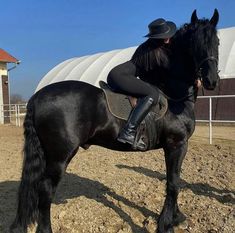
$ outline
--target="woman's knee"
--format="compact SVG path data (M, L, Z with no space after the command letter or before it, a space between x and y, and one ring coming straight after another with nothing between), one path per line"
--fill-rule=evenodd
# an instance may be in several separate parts
M124 80L130 76L130 77L134 77L136 72L136 68L132 62L128 61L127 62L120 64L116 66L109 72L108 77L107 79L112 80L117 80L122 79Z
M153 103L154 105L158 103L159 99L159 92L154 90L155 91L150 92L150 94L148 96L153 99Z

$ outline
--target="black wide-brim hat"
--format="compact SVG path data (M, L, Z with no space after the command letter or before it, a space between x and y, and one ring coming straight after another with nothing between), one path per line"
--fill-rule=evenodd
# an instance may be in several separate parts
M176 27L175 23L174 23L170 21L165 21L164 19L160 18L155 20L148 25L149 31L149 32L145 37L160 39L162 39L171 38L176 32Z

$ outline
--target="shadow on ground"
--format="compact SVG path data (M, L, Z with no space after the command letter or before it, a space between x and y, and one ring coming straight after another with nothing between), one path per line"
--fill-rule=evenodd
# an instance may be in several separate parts
M138 205L124 197L117 194L108 187L101 183L87 178L81 177L71 173L66 173L61 183L58 188L54 202L56 204L66 203L68 199L76 198L80 196L85 196L85 197L96 201L114 210L123 220L129 224L133 232L138 233L142 233L146 232L146 229L142 228L134 223L131 217L113 202L107 199L108 196L126 205L139 211L147 218L150 216L156 218L157 214L149 210L145 207ZM6 232L15 215L16 209L16 197L19 181L7 181L0 183L0 232ZM184 189L189 189L197 195L201 195L213 198L224 204L235 204L234 192L226 189L221 190L204 183L198 183L188 184L185 180L181 180L181 187ZM164 174L142 167L134 167L123 165L115 165L120 169L128 169L162 181L166 178Z
M235 197L235 192L230 190L224 189L221 190L211 186L206 183L193 183L191 184L182 179L181 179L180 183L180 187L183 189L190 189L194 194L214 198L223 204L235 204L235 200L234 195ZM143 167L134 167L123 165L116 165L118 168L132 170L139 173L152 178L155 178L161 181L166 179L166 175Z

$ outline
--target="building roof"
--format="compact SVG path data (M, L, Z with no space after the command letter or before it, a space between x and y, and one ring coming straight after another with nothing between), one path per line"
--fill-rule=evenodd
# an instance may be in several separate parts
M11 63L17 63L18 61L17 59L8 53L4 50L0 48L0 62Z
M131 58L137 47L131 47L129 48L114 50L103 53L99 53L92 55L72 58L64 61L56 66L46 74L37 86L36 91L49 84L65 80L80 80L89 83L93 85L98 86L99 80L106 80L108 74L111 69L119 64L127 61ZM230 27L232 28L227 28L218 30L218 37L220 38L219 55L219 68L220 72L219 74L221 79L231 78L235 78L235 27Z

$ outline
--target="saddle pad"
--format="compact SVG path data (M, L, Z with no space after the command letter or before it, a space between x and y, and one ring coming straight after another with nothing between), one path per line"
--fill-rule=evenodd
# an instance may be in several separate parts
M115 117L125 120L127 120L132 108L131 104L127 96L122 94L113 92L110 88L105 82L101 81L98 83L104 92L106 97L107 103L109 110Z
M104 92L106 97L108 107L110 112L116 117L120 119L127 120L129 116L132 109L132 106L129 99L126 95L118 93L112 91L108 85L103 81L99 81L99 84L101 88ZM155 120L159 119L164 116L168 108L168 102L165 96L160 92L160 99L159 104L158 104L152 108L151 112L155 114Z

